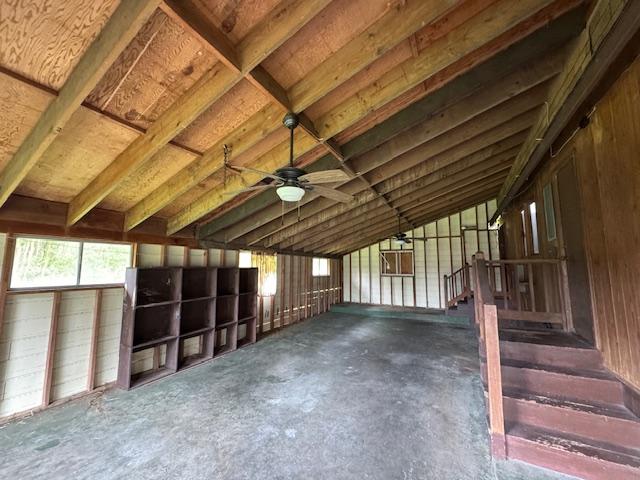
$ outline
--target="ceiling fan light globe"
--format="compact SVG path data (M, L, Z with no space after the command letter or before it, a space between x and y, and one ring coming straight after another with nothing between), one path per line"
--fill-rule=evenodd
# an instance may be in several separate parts
M281 200L288 202L297 202L301 200L304 195L305 190L299 187L295 186L287 185L276 188L276 192Z

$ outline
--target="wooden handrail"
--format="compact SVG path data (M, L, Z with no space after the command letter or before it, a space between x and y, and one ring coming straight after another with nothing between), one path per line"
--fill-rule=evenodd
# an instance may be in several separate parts
M448 275L443 275L445 299L445 307L448 308L455 305L458 301L469 298L472 294L469 271L470 265L466 263L462 267ZM458 277L461 281L457 281Z
M479 326L481 342L485 350L489 419L489 427L491 442L491 451L493 456L497 458L506 458L505 429L503 403L498 321L498 313L492 289L489 280L489 274L486 261L482 252L477 252L473 260L473 267L475 279L474 302L476 317L476 322Z

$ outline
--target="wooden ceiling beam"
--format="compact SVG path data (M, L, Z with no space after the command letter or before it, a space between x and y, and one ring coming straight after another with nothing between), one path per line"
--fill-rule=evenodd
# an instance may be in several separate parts
M451 162L463 157L518 133L531 126L535 118L535 107L541 104L540 92L529 95L525 92L523 97L518 96L506 102L498 108L498 115L494 109L484 113L463 124L452 129L446 135L441 134L407 152L403 147L395 151L404 151L400 156L379 157L377 161L371 165L359 158L354 160L359 162L362 171L371 166L375 169L362 175L373 184L380 183L384 179L388 179L419 164L429 158L442 154L455 147L459 147L448 157L444 155ZM250 244L258 243L268 236L276 234L268 224L245 236L245 241ZM304 210L304 218L322 211L324 206L321 202L314 205L306 205L301 208L301 217ZM357 194L363 190L357 183L351 181L339 189L350 194ZM346 210L350 205L330 207L331 208ZM399 177L398 182L408 181L406 177ZM526 99L529 103L523 102L522 98ZM380 191L385 193L384 186ZM416 141L413 137L412 144Z
M244 70L240 62L240 56L229 42L223 32L205 20L203 16L198 13L194 4L188 0L165 0L163 10L170 15L173 19L194 36L200 39L205 46L211 50L213 54L229 68L240 74L259 90L271 99L274 103L282 108L283 113L293 111L293 107L286 90L259 64L249 70ZM319 136L313 123L304 113L299 112L300 126L320 144L324 145L328 152L341 161L345 158L335 144L326 144L325 140Z
M229 62L218 62L167 109L158 118L149 128L146 134L137 138L82 191L70 203L68 225L74 224L108 195L129 175L164 147L167 143L235 85L244 78L244 73L250 71L301 28L328 4L329 0L293 0L279 5L254 29L239 43L236 53L240 72L227 66Z
M419 225L424 225L430 222L447 215L482 202L494 197L499 187L495 185L490 188L486 187L482 192L471 195L467 192L457 193L439 202L426 207L421 207L420 211L413 221ZM397 233L397 222L382 222L373 230L364 229L351 235L352 240L343 242L330 242L316 248L315 253L329 254L333 255L350 252L379 242L389 238L393 234Z
M546 156L554 141L603 77L611 65L640 28L640 1L621 1L598 0L593 7L585 29L579 37L569 58L552 91L548 105L541 114L539 120L522 149L499 195L497 209L491 220L495 220L518 192L538 165Z
M158 6L160 0L141 0L136 2L121 2L97 36L75 66L56 97L51 102L11 159L0 174L0 207L4 204L62 130L74 113L97 84L120 54L124 50Z
M444 197L449 197L458 191L478 185L488 184L498 179L502 179L506 176L506 172L516 156L512 155L506 158L498 158L489 164L482 166L482 170L477 169L473 172L463 169L451 174L440 181L433 182L426 186L414 191L408 196L400 196L393 205L401 211L406 217L417 208L421 208L427 205L436 204ZM320 242L330 242L337 237L347 234L360 226L366 227L380 217L374 212L364 214L362 219L352 223L347 222L334 229L331 235L320 234L315 238L309 238L294 244L286 244L278 245L278 248L289 248L313 251ZM413 223L403 224L414 228L422 225Z
M484 179L494 174L498 171L502 172L511 165L516 153L514 149L495 156L489 161L469 167L467 162L462 161L426 176L393 192L393 205L401 211L408 205L417 205L430 202L442 195L448 194L452 188L459 188L461 184ZM277 244L277 248L292 248L296 249L306 244L313 243L323 239L330 239L331 236L340 235L342 230L354 228L360 224L370 222L376 219L379 213L376 205L368 204L370 210L366 210L356 217L343 216L331 226L324 224L325 228L320 232L306 236L302 233L298 236ZM411 226L410 222L404 224Z
M478 132L482 131L488 126L504 121L505 117L509 112L520 111L536 96L541 96L542 86L560 70L562 55L556 53L546 58L536 61L497 81L483 90L482 95L476 95L467 99L463 97L446 108L432 112L423 122L395 136L373 149L349 160L354 170L369 180L367 172L393 160L430 140L441 137L440 144L446 147L448 140L443 136L451 131L452 139L473 137L473 129ZM275 234L285 226L290 226L296 223L297 211L287 215L284 225L267 223L281 215L274 207L256 214L257 220L266 226L251 234L252 242L260 240L268 235ZM317 199L310 206L308 201L304 203L301 209L304 218L309 216L308 211L317 211L335 204L329 200ZM241 234L246 235L248 222L242 222L228 229L226 233L228 239L238 238ZM472 121L476 116L475 127L460 127L467 122ZM339 206L335 208L345 209L349 206ZM537 88L533 93L526 93Z
M437 88L444 80L436 81L426 93L424 97L343 145L342 148L348 158L360 155L372 149L409 128L433 116L437 112L466 98L481 89L485 91L499 80L522 68L525 81L536 73L532 71L528 76L526 69L531 65L538 65L542 58L550 56L555 51L561 50L582 28L584 14L581 8L570 11L544 29L539 30L519 41L505 50L488 59L477 67L467 71L464 60L441 73L441 77L451 76L451 80L443 88ZM269 232L276 232L281 225L273 221L281 215L281 205L275 203L272 192L262 192L234 207L234 202L228 202L216 210L221 212L206 224L200 226L199 235L203 238L209 237L218 231L221 238L237 238L268 222L272 224ZM297 220L292 208L288 208L283 227L289 226ZM323 202L325 199L318 199L314 203ZM308 198L304 198L303 204L308 203ZM317 162L323 162L324 157Z
M426 2L417 2L408 6L403 2L395 1L395 14L383 16L372 28L371 32L380 32L373 43L380 46L380 52L364 57L360 51L356 62L349 57L354 44L352 39L348 47L335 53L328 61L340 65L340 75L335 77L331 75L320 79L322 85L317 85L315 75L307 76L294 87L292 92L286 92L259 64L253 69L246 70L247 79L269 96L275 103L276 110L294 111L300 115L301 127L318 143L320 143L336 158L343 162L344 156L339 145L332 139L319 134L314 124L303 111L308 105L309 97L295 92L323 90L323 95L337 87L345 76L349 78L378 58L381 54L404 40L408 35L405 30L413 32L423 26L424 18L432 18L444 9L451 0L444 2L430 0ZM222 139L206 151L202 156L142 200L127 212L126 217L125 228L132 228L160 210L223 167L220 157L222 145L226 144L232 146L235 156L241 155L257 142L250 141L237 132L233 132L226 138ZM201 19L192 19L186 14L194 9L182 8L182 2L174 0L169 5L177 5L177 17L188 23L190 31L212 45L213 51L223 58L225 49L216 47L216 35L210 36L207 31L211 26L201 26ZM249 119L238 129L245 132L256 129L265 136L281 128L281 118L273 119L272 107L268 107ZM253 183L241 179L228 190L238 190ZM239 52L235 61L232 54L225 61L227 65L240 64L242 56ZM415 16L424 13L425 8L435 6L425 16ZM257 163L253 167L260 169L269 169ZM393 26L397 23L405 24L399 30ZM219 200L229 200L226 195ZM361 35L358 42L366 37ZM407 22L407 12L411 20ZM347 174L354 175L348 169Z
M317 120L320 135L329 138L352 125L373 110L394 99L416 85L434 76L469 54L468 69L477 65L487 58L544 25L554 18L578 4L578 0L573 1L551 2L547 0L523 0L516 3L500 0L504 5L480 12L460 27L435 40L416 57L412 57L351 97ZM242 178L232 178L226 188L214 188L169 219L169 232L175 232L201 218L227 201L225 192L242 188L242 184L254 184L262 179L257 173L245 172ZM284 165L281 158L271 160L262 157L253 163L256 168L272 171Z
M427 224L457 212L484 202L496 196L498 187L492 192L488 192L455 205L450 205L445 207L439 211L425 213L423 217L416 222L420 224ZM373 236L367 237L342 246L337 251L333 248L326 248L324 249L334 251L331 255L343 256L350 253L365 247L376 244L390 238L395 232L394 226L389 226L380 230ZM316 255L328 255L324 252L315 252Z

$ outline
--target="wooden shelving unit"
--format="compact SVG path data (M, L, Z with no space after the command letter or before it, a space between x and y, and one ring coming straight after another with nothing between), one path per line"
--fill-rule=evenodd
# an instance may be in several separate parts
M237 349L256 342L257 322L258 271L254 268L249 268L239 270L239 297L238 320L238 328Z
M257 295L258 270L254 268L244 269L229 267L195 267L191 268L172 267L134 268L127 269L117 385L121 388L130 389L211 359L256 341ZM153 368L134 372L135 353L150 350L153 356ZM238 340L239 325L243 335Z

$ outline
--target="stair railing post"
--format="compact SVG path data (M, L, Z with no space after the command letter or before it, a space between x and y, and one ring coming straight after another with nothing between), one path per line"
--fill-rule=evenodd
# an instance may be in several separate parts
M449 303L448 288L448 284L447 275L444 275L443 278L444 289L445 307L445 311L446 313L449 309Z
M496 458L506 458L506 444L502 389L501 367L499 337L498 312L490 285L488 268L482 252L478 252L475 256L473 265L476 279L475 299L476 311L480 326L481 338L481 344L484 343L486 364L486 377L488 397L489 423L489 429L491 444L491 453Z

